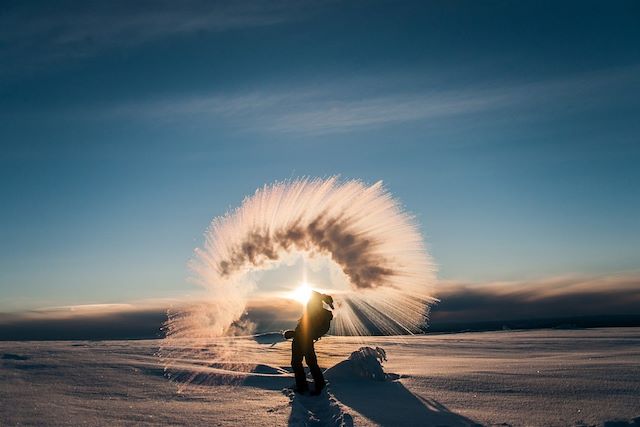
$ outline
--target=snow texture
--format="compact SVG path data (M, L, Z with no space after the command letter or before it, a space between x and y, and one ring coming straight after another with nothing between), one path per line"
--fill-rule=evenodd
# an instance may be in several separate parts
M157 425L413 426L422 425L445 426L495 425L506 426L638 426L640 411L640 328L612 329L515 331L390 337L325 337L316 345L320 365L326 368L327 388L318 396L300 396L289 391L293 381L289 366L290 344L267 336L236 338L238 348L246 359L232 364L212 363L203 370L199 360L183 360L174 375L199 374L193 385L181 391L177 384L168 380L156 354L160 341L88 341L0 342L0 425L90 425L94 426Z

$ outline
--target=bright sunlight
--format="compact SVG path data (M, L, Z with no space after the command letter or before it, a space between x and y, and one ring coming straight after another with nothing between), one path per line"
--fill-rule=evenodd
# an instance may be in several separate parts
M306 304L311 296L312 290L308 283L304 282L300 284L300 286L293 290L291 294L291 298L294 299L302 304Z

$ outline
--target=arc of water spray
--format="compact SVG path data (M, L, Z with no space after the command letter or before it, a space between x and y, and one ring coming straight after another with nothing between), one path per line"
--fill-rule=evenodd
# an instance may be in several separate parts
M350 286L349 292L337 295L337 311L331 333L344 335L395 334L419 332L427 322L429 306L435 300L431 295L435 279L435 267L427 251L415 220L379 182L369 186L357 180L340 181L337 176L326 179L302 179L266 185L244 200L238 208L213 220L205 235L205 245L197 250L190 265L196 282L208 290L209 300L169 314L165 329L168 343L183 339L211 338L228 334L232 325L242 317L253 286L248 277L250 273L275 267L295 253L303 253L309 256L327 256L341 268Z

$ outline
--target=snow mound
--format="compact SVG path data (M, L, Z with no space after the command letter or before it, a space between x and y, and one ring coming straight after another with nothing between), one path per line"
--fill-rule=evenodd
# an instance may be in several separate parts
M399 375L385 372L382 363L387 360L386 351L380 347L362 347L354 352L345 360L337 364L325 372L325 377L334 381L347 382L355 380L393 381L399 379Z
M366 378L378 381L383 381L397 379L396 374L389 374L385 373L382 365L387 359L385 350L380 347L362 347L351 354L348 359L351 363L351 368L355 375L362 378Z

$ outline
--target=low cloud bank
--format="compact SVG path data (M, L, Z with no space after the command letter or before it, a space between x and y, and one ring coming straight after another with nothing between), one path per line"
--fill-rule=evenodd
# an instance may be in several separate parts
M571 320L579 326L623 326L640 325L640 274L632 275L627 274L598 277L584 277L574 276L558 277L535 281L475 283L447 282L440 282L438 296L441 302L432 308L431 323L429 330L442 331L465 328L474 330L492 328L503 321L505 326L520 327L539 327L561 325L562 320Z
M131 339L154 339L164 337L163 325L167 319L168 304L98 304L55 308L17 313L0 313L0 340L108 340ZM249 319L256 327L256 332L280 330L294 326L300 314L301 309L298 302L278 299L271 300L256 300L251 302L243 319Z
M166 310L158 309L113 308L113 311L102 311L75 314L69 313L60 317L60 313L43 311L36 313L31 312L25 313L0 315L0 340L107 340L130 339L154 339L162 336L161 326L166 319Z
M427 331L438 332L497 329L502 327L521 328L564 326L640 326L640 274L596 277L559 277L536 281L478 283L440 282L437 295L442 301L432 308L430 325ZM162 337L162 325L166 319L167 303L157 304L110 304L68 307L11 314L0 314L0 340L51 340L152 339ZM245 318L256 324L256 332L276 331L294 326L302 310L298 302L274 298L264 298L249 302Z

